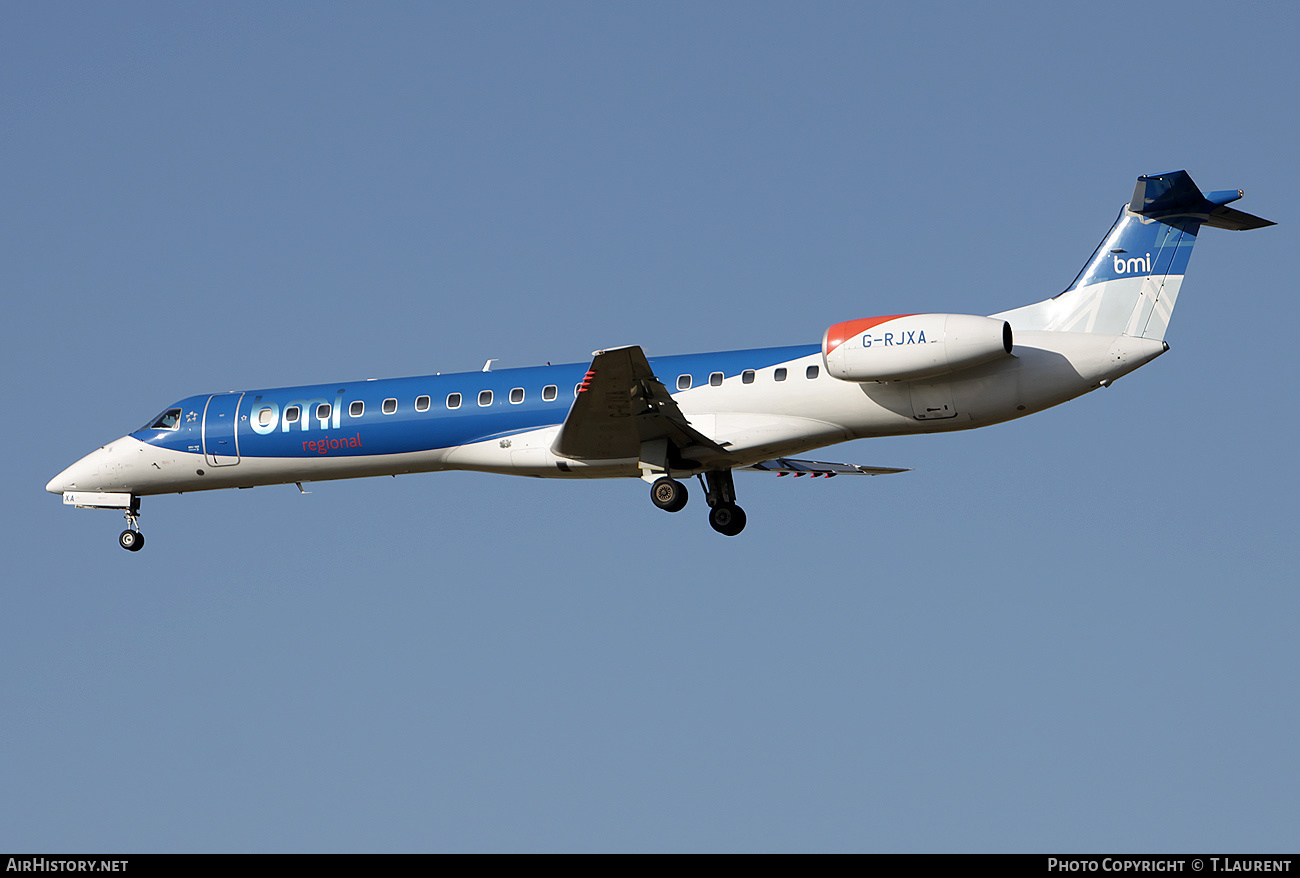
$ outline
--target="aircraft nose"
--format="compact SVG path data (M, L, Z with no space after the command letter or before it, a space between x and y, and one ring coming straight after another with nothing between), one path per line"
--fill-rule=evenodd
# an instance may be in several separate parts
M61 494L67 491L84 490L97 490L102 462L106 453L102 447L77 461L65 469L48 482L45 489L50 493Z
M48 492L56 494L62 494L66 490L70 490L69 485L68 470L64 470L48 482L45 488Z

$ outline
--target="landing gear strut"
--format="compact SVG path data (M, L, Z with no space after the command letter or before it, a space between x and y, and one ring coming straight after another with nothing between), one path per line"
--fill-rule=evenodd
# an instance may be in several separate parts
M735 536L742 532L747 520L743 509L736 504L733 476L731 469L708 471L700 476L706 490L706 500L710 507L709 521L714 530L726 536Z
M138 523L139 511L139 500L134 498L132 504L127 510L124 516L128 523L128 529L123 531L119 536L119 545L127 551L138 552L144 547L144 535L140 532Z

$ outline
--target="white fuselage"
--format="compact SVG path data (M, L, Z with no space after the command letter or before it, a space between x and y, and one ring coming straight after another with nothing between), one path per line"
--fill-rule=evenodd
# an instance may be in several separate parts
M726 447L735 466L744 466L853 439L962 430L1014 419L1054 406L1109 383L1158 356L1168 347L1160 340L1070 332L1018 331L1013 355L928 381L854 382L830 378L821 367L823 356L818 352L758 369L748 382L736 374L714 386L706 383L672 394L693 427ZM444 470L467 470L556 478L605 478L643 475L637 458L581 462L556 456L552 448L566 409L556 406L553 422L456 445L392 453L341 455L258 456L244 452L233 465L213 465L211 456L166 447L125 435L82 458L52 480L47 490L114 492L142 495ZM785 370L786 381L772 380L777 369ZM819 367L816 379L806 378L808 367Z

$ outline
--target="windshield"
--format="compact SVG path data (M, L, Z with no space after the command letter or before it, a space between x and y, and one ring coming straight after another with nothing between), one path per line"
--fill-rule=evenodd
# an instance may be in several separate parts
M182 410L179 408L170 408L147 425L144 429L170 430L174 430L178 428L180 422Z

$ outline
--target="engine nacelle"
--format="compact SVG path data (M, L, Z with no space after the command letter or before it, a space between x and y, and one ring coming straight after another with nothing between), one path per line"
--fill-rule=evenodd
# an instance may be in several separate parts
M938 376L979 365L1011 354L1013 343L1011 326L1006 321L982 316L955 314L916 314L886 316L848 321L831 326L823 336L823 357L827 373L838 379L858 382L920 379Z

